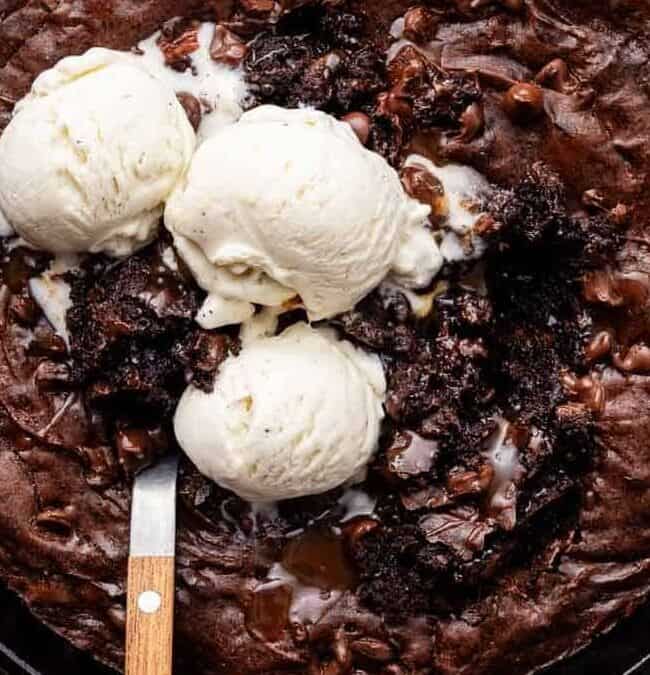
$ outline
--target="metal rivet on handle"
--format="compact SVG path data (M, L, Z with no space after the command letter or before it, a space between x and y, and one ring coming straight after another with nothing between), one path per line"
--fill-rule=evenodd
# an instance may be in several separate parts
M138 607L141 612L148 614L154 614L161 608L161 598L160 594L154 591L145 591L140 594L138 598Z

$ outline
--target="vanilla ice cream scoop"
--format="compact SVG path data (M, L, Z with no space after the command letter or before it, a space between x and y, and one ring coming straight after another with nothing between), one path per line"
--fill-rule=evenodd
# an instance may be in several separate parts
M133 55L94 47L83 55L65 58L36 79L29 94L17 104L14 116L0 138L0 210L14 230L33 246L57 253L102 252L117 256L129 254L153 238L167 197L188 166L195 146L195 134L172 88L139 66Z
M177 249L209 296L197 319L206 329L243 321L254 313L252 303L278 307L298 296L312 321L327 318L350 309L392 272L405 286L426 287L443 262L432 235L423 226L431 209L407 196L396 173L381 156L363 147L349 125L319 111L304 109L291 110L264 105L244 114L239 121L214 134L198 148L187 175L172 194L165 209L165 225L173 234Z
M298 322L276 337L265 337L245 343L239 355L229 357L222 365L210 394L191 386L184 392L175 415L174 424L178 443L203 474L250 501L272 501L325 492L355 477L366 465L376 450L382 417L386 383L379 359L338 338L332 329L316 329Z

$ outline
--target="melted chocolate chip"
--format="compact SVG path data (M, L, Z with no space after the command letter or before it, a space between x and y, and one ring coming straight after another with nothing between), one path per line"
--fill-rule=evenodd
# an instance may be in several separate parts
M260 588L253 592L246 611L246 622L248 630L263 639L273 642L279 640L289 623L289 615L292 599L292 588L288 585L278 583L278 584Z
M494 475L494 471L491 465L485 464L477 471L461 471L451 473L447 481L447 489L452 496L479 494L485 493L492 482Z
M432 220L433 224L442 225L448 214L448 210L446 198L442 184L434 175L423 167L414 166L410 166L402 169L400 173L402 184L407 193L419 201L431 207Z
M538 87L534 85L525 83L516 83L506 93L503 99L503 106L508 115L514 120L518 122L526 122L534 119L540 116L544 109L544 99L542 90Z
M73 508L47 508L38 513L35 519L35 523L40 530L47 535L59 538L68 539L73 533Z
M392 90L378 95L377 104L377 112L381 115L389 117L394 115L400 118L409 118L412 114L412 109L409 101L396 91Z
M389 80L392 86L401 86L403 90L423 84L427 75L427 65L424 56L416 49L411 45L404 45L391 61L388 66L388 74Z
M383 663L393 660L394 654L392 647L387 643L374 638L360 638L351 643L351 647L352 651L359 656L374 662Z
M487 535L493 530L493 526L481 520L477 511L469 507L460 507L451 511L435 513L428 516L421 520L419 526L427 540L433 544L441 544L450 548L463 560L470 560L482 551Z
M282 563L286 570L295 576L303 584L327 590L353 588L356 584L355 572L351 567L346 555L342 538L327 530L310 529L293 539L289 540L282 554Z
M178 17L170 20L163 25L157 43L163 54L167 65L172 68L181 72L191 67L191 54L199 48L198 35L199 22Z
M408 10L404 16L404 25L403 34L405 38L419 44L432 40L435 34L437 26L437 20L430 10L422 6L417 6Z
M177 92L177 97L184 109L188 118L194 130L197 131L200 125L202 117L202 111L200 101L194 96L186 92Z
M628 306L641 306L645 304L650 292L650 277L643 273L620 273L609 270L599 270L587 274L584 279L584 294L587 301L594 303L602 303L613 307Z
M485 123L484 117L483 108L479 103L471 103L460 116L460 130L456 140L465 142L469 142L473 140L483 132Z
M217 25L211 42L209 50L211 58L217 62L226 64L232 67L240 66L247 53L246 44L234 33L222 25Z
M650 347L641 344L637 345L633 345L624 356L614 352L613 360L616 367L626 372L641 373L645 373L650 372Z
M605 404L605 389L601 381L595 376L590 375L579 378L571 374L565 374L562 379L562 382L572 396L578 399L589 410L595 413L601 414L604 410Z
M29 345L28 349L29 353L35 356L43 356L57 360L64 359L67 355L67 347L65 341L59 336L50 331L36 331Z
M585 355L588 361L596 361L611 353L613 342L611 333L608 331L602 331L595 335L585 348Z
M370 128L371 122L370 118L367 114L360 112L353 112L341 117L342 121L346 122L350 125L362 144L366 146L370 135Z
M270 14L275 8L275 0L240 0L243 9L247 13L253 16L264 16Z
M536 83L556 90L561 92L566 89L569 79L569 73L567 64L563 59L557 58L551 61L542 68L538 73L535 78Z
M345 523L343 530L343 534L348 551L354 551L360 544L363 538L374 529L380 525L376 520L362 516L358 516Z

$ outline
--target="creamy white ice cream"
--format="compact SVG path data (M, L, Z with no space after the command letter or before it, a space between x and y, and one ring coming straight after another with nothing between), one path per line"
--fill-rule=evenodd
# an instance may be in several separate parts
M243 321L253 314L252 303L277 307L299 296L311 320L326 319L351 308L391 273L403 286L425 287L442 265L442 258L431 234L423 226L431 209L407 196L396 173L380 155L364 149L349 125L315 110L291 110L264 105L244 114L238 122L210 136L198 149L187 174L169 199L165 212L165 224L174 236L176 247L209 297L197 319L206 329Z
M29 289L32 297L42 310L45 316L58 335L63 338L69 349L70 346L70 337L67 327L67 313L73 304L71 298L71 287L63 278L66 273L77 268L80 262L79 256L72 254L60 254L54 258L47 269L40 275L29 279Z
M195 134L171 86L139 67L133 55L94 47L83 55L65 58L36 79L29 94L17 104L13 118L0 138L0 211L15 230L31 245L57 253L102 252L117 256L129 254L153 238L167 197L188 166L195 146Z
M386 384L379 359L338 338L332 329L316 329L299 322L275 337L265 337L245 343L238 356L231 356L222 364L212 392L207 394L190 385L181 399L174 422L178 442L200 471L219 484L252 501L269 501L325 492L355 477L366 465L377 448Z

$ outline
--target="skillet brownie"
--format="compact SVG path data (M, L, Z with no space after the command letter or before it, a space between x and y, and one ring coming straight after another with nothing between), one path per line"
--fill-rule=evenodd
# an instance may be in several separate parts
M482 241L483 255L449 259L415 314L404 291L385 284L332 322L344 337L380 356L388 382L381 442L362 484L258 510L207 479L186 461L181 470L177 564L176 672L209 675L224 673L527 674L578 650L644 602L650 593L650 263L648 230L650 146L650 8L634 0L448 0L415 5L404 0L296 1L251 0L0 0L0 129L36 76L62 58L98 45L127 51L161 28L157 44L171 70L190 73L201 22L216 22L210 58L240 72L247 86L246 105L312 106L349 121L362 141L398 169L406 191L433 208L432 227L445 218L444 183L412 156L475 169L492 186L470 233ZM64 276L71 289L67 321L69 348L38 307L31 282L47 269L52 256L2 238L0 352L0 575L39 619L79 647L118 669L122 665L130 484L132 473L172 447L172 414L188 380L208 390L223 359L240 349L237 328L204 330L192 320L205 295L182 264L167 265L169 234L120 262L95 254ZM181 93L180 100L195 126L206 111L197 97ZM303 317L298 309L281 318L285 326Z

